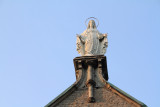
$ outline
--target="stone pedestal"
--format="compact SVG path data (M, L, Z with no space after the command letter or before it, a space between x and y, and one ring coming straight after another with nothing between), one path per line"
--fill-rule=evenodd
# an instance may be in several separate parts
M75 83L74 83L62 93L46 105L45 107L147 107L145 104L139 101L126 93L120 89L109 82L108 83L108 79L107 64L106 57L102 55L97 55L99 56L83 56L74 58L74 63L76 75L76 79Z
M106 57L102 55L99 55L95 56L83 56L74 58L74 64L75 68L76 76L77 81L80 81L80 86L77 88L88 88L88 102L90 103L94 103L96 101L94 97L94 88L104 87L105 84L101 81L107 81L108 79L108 75L107 66Z

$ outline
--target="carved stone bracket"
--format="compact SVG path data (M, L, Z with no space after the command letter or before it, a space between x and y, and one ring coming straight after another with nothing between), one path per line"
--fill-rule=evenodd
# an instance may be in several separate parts
M96 82L92 79L88 79L90 80L86 81L86 86L88 86L90 84L94 86L96 85Z
M94 88L103 87L105 83L106 82L103 82L108 80L108 73L107 68L106 57L102 55L98 55L96 56L86 56L76 57L74 60L74 64L75 68L76 76L77 81L80 81L80 87L78 88L88 88L88 102L90 103L94 103L96 101L94 97Z
M106 56L102 55L98 55L94 56L83 56L74 58L74 65L76 73L78 75L79 70L83 70L85 72L87 69L89 64L91 64L95 71L95 69L101 69L102 71L103 78L107 81L109 79L108 74L107 65ZM78 79L78 78L76 75L76 79Z

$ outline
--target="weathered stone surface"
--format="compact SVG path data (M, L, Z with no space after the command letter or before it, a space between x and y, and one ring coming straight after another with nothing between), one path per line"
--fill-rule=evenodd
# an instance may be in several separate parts
M87 89L78 89L71 94L70 96L66 97L63 101L59 103L56 107L137 107L136 105L130 102L127 102L125 99L114 93L110 90L106 88L97 88L99 89L94 89L95 97L96 103L89 103L87 102L88 96L88 94Z
M94 20L90 20L88 24L88 26L86 30L81 34L79 36L77 33L77 49L78 53L82 55L83 56L87 56L100 55L104 55L106 53L106 49L108 45L107 34L102 34L98 31Z
M102 55L98 55L96 56L85 56L77 57L74 59L74 63L76 75L76 82L68 88L61 94L55 98L55 99L48 103L45 107L148 107L143 103L141 102L129 95L112 84L108 82L108 77L107 64L106 57Z

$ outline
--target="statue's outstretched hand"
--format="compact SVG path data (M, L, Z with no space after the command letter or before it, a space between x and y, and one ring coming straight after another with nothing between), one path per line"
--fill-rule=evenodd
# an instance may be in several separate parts
M107 37L107 34L103 34L104 37Z
M84 45L85 41L81 35L76 34L77 36Z
M77 37L81 38L81 37L78 33L77 35L76 33Z

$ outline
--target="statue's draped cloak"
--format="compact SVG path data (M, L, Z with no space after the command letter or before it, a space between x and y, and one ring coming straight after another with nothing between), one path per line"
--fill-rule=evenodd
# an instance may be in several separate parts
M107 38L103 36L104 34L99 33L99 32L96 28L94 29L90 28L92 29L86 29L81 35L80 33L80 37L77 37L77 49L79 53L83 56L98 55L103 55L105 54L107 45L108 45Z
M99 33L99 30L98 32L97 27L94 20L90 20L88 24L88 25L87 29L82 33L83 34L77 35L77 49L78 53L82 55L83 56L101 55L104 55L106 51L107 45L108 47L107 34L103 34Z
M89 29L87 30L85 35L82 35L82 37L85 37L85 55L93 55L97 53L99 44L99 41L97 33L98 33L96 29Z

